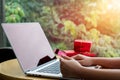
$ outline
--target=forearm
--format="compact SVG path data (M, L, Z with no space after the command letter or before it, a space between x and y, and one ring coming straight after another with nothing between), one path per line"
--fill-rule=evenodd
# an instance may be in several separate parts
M97 57L93 57L95 58L91 58L92 64L93 65L100 65L105 68L111 68L116 69L120 69L120 58L111 58Z
M118 69L89 69L85 67L84 67L78 71L79 73L79 79L81 77L85 79L86 80L86 79L89 80L120 80L120 75L119 77L120 73L120 70Z

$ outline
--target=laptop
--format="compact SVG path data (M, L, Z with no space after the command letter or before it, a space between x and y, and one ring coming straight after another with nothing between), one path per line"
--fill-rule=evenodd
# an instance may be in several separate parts
M55 54L50 45L48 40L47 39L41 26L38 22L34 22L30 23L2 23L2 27L12 47L14 51L20 65L23 70L23 72L27 75L41 76L48 77L61 78L62 76L61 72L60 71L60 64L59 59L57 59Z

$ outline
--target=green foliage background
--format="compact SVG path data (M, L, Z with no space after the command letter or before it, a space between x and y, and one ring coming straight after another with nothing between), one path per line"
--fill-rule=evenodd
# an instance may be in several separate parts
M92 53L96 53L98 56L111 57L116 57L120 56L120 33L119 35L120 27L120 10L117 10L113 8L112 10L109 10L107 5L110 4L112 4L114 0L6 0L6 6L5 4L6 14L6 18L5 16L6 22L36 22L40 22L44 31L47 36L47 37L53 48L53 49L58 48L63 49L61 50L68 49L73 49L73 43L75 39L89 40L93 42L92 45L91 51Z

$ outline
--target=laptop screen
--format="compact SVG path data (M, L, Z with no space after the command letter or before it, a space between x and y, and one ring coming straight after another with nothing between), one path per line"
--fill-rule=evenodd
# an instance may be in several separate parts
M55 55L44 33L44 32L41 27L39 23L35 23L35 22L33 23L3 23L2 26L5 32L12 47L24 71L30 70L32 68L38 67L37 66L42 64L55 58Z

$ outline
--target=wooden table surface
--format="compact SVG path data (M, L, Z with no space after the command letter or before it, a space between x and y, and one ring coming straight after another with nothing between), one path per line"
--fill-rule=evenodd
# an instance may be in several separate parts
M39 77L35 77L31 76L30 78L30 76L26 76L21 69L19 64L18 63L17 59L13 59L11 60L10 60L0 63L0 80L2 79L3 80L60 80L58 79L45 78Z

